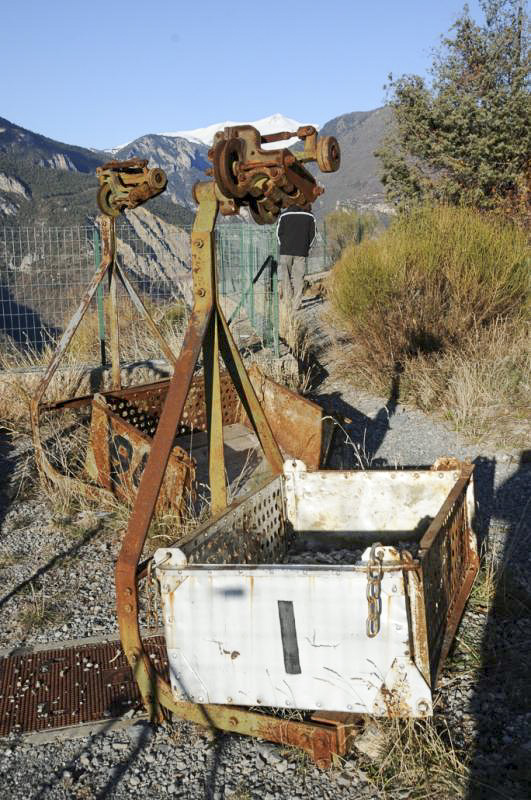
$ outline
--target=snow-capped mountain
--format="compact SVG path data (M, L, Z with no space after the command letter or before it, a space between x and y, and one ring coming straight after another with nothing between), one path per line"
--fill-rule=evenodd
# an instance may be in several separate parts
M222 130L226 127L232 127L245 124L250 124L259 130L262 135L285 131L296 131L301 125L314 124L306 122L302 123L278 113L272 115L255 121L227 121L210 125L203 128L167 133L162 135L173 137L180 137L196 143L200 143L210 146L212 143L214 135L217 131ZM291 146L297 142L297 137L281 143L282 148ZM278 143L273 143L269 145L265 145L264 149L280 147ZM318 125L314 126L319 129Z

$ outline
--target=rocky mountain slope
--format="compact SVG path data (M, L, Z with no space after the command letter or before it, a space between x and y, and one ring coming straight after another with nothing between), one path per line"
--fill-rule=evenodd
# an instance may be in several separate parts
M109 160L112 154L101 151L95 151L62 143L29 131L0 117L0 225L17 226L31 226L43 224L48 227L63 227L82 224L91 224L98 213L96 198L98 184L95 173L96 167ZM165 221L174 224L190 223L192 216L191 211L179 204L178 197L163 195L149 202L146 208ZM198 179L189 177L190 166L186 159L174 169L181 169L186 176L184 183ZM139 149L138 156L149 157L155 164L159 152L151 154ZM182 190L187 192L189 205L191 198L189 190Z
M92 150L62 143L29 131L0 117L0 223L12 225L32 225L36 223L58 226L82 223L94 218L97 211L95 199L97 184L94 172L97 166L110 158L124 159L134 157L147 158L168 173L168 187L165 195L149 202L148 209L173 225L191 221L193 208L192 187L195 182L204 178L204 171L209 165L207 153L214 131L225 126L227 122L172 134L147 134L127 144L108 152ZM321 128L321 135L333 135L338 138L342 149L342 163L339 173L324 175L314 171L327 191L314 206L319 216L340 206L389 212L379 176L379 165L374 153L381 140L391 116L389 109L381 108L373 111L344 114L329 121ZM276 130L296 129L300 123L279 113L253 122L264 134Z
M113 157L122 160L133 158L147 158L150 162L164 169L168 177L168 185L164 195L176 204L191 208L195 207L192 195L192 187L197 181L205 179L205 170L211 165L207 158L208 146L179 137L155 134L150 134L141 137L121 148L113 151Z
M318 199L314 209L317 213L322 214L340 207L354 208L363 211L374 211L385 214L392 213L392 209L385 201L384 189L379 178L380 166L374 153L381 141L391 120L391 112L389 108L383 107L372 111L344 114L327 122L320 130L320 135L333 135L338 139L341 149L341 167L337 173L327 174L318 173L318 179L327 191Z

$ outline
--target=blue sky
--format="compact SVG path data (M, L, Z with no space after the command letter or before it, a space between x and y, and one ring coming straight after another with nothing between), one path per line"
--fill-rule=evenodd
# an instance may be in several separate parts
M82 146L105 147L128 141L143 134L196 128L227 119L252 120L279 112L303 122L323 123L339 114L378 107L386 100L383 88L389 72L425 74L431 62L431 51L465 5L463 0L305 0L197 0L143 0L19 0L2 5L0 38L0 116L49 137ZM468 1L473 17L480 18L478 0Z

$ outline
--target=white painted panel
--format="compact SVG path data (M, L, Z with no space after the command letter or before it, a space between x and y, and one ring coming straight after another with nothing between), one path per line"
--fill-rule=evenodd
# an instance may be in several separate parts
M203 702L291 708L386 713L377 707L379 691L396 658L415 671L409 661L408 626L402 576L398 571L385 573L382 583L381 631L373 639L366 636L367 601L366 596L367 577L365 569L313 567L303 569L287 565L274 568L204 567L168 568L164 565L157 571L161 580L166 638L172 687L177 697ZM300 674L291 674L286 668L278 602L292 603ZM412 708L420 702L432 707L428 686L416 679Z
M424 519L434 518L458 478L458 473L453 471L406 470L384 471L327 471L307 472L303 462L290 460L284 463L284 489L287 515L295 531L330 531L389 532L413 531Z

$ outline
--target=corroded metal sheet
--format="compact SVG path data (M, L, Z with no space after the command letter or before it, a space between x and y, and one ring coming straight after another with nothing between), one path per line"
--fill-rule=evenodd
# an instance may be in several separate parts
M437 514L459 476L459 471L400 470L317 471L309 472L302 461L286 461L284 467L287 515L296 531L357 531L367 533L376 532L385 538L399 532L423 533Z
M385 572L381 583L382 611L380 634L372 640L366 636L366 566L330 568L326 566L302 567L289 565L248 567L210 566L206 568L190 565L168 568L164 563L160 569L166 639L172 687L176 700L304 709L321 709L388 716L392 704L396 715L417 717L432 713L431 691L409 656L409 633L406 597L401 572ZM396 563L399 557L395 548L385 548L384 562ZM154 560L164 559L168 552L160 550ZM368 549L363 558L367 564Z
M128 412L131 421L118 415L101 395L95 395L92 405L91 434L85 467L89 476L125 502L132 503L137 491L151 447L151 439L147 432L151 432L152 418L138 410L135 416L129 405ZM182 448L175 446L172 450L157 502L157 512L172 510L178 514L182 513L187 497L192 492L195 475L195 467L193 461Z
M333 429L333 419L323 419L323 411L318 405L267 378L255 364L249 368L248 374L269 421L274 435L283 452L288 456L303 461L310 470L316 470L325 465Z

